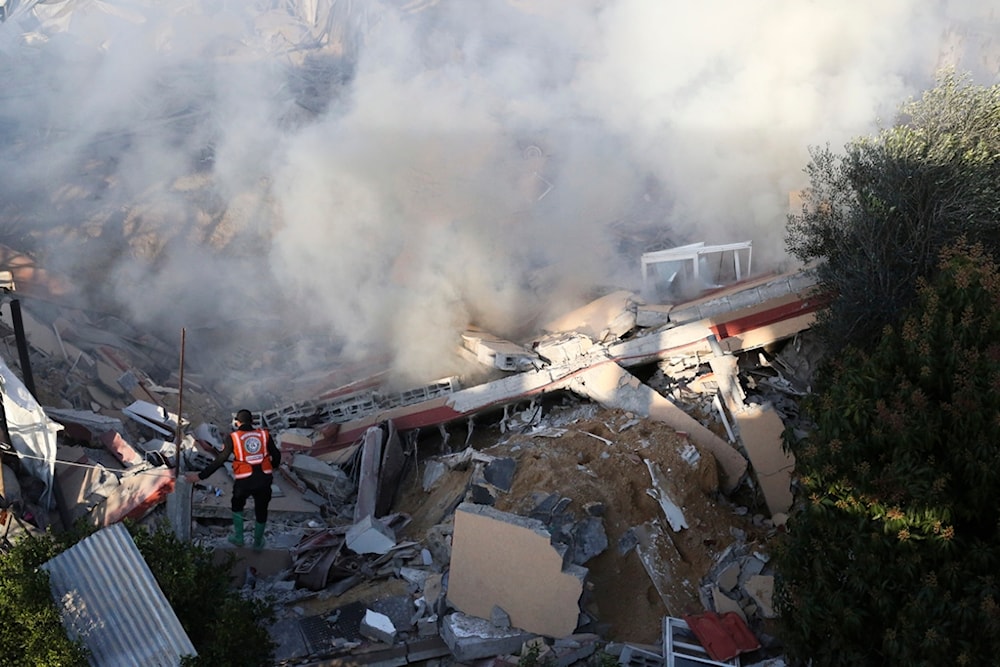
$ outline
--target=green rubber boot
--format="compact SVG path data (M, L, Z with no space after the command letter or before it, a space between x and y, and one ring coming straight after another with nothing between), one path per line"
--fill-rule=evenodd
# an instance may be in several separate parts
M253 548L256 552L262 550L264 545L264 538L265 524L263 523L255 522L254 531Z
M244 520L242 512L233 512L232 514L234 533L227 538L229 542L237 546L244 546Z

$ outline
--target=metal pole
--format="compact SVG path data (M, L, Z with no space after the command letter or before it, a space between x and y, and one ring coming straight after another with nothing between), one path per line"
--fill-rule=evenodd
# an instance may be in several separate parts
M37 398L30 361L29 353L25 334L20 304L18 299L11 299L10 304L12 319L19 356L24 385L33 397Z
M192 487L184 478L183 452L182 448L183 436L182 429L184 373L185 329L182 327L181 334L179 384L177 412L177 425L175 433L175 442L177 455L176 474L174 490L167 498L167 512L176 537L180 540L186 542L191 540L191 523Z
M178 401L177 413L178 417L177 428L175 434L175 440L177 455L177 476L179 477L183 474L182 453L181 449L183 438L182 430L183 414L184 364L185 347L186 329L182 327L181 331L179 380Z

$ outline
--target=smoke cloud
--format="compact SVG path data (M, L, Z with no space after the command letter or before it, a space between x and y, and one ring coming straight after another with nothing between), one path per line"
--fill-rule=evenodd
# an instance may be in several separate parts
M425 0L254 2L203 0L169 3L135 0L68 0L58 3L6 0L0 32L0 58L8 81L0 95L0 162L3 172L0 230L10 244L34 243L47 266L75 277L82 298L95 308L124 309L134 321L168 334L187 326L202 358L224 364L271 363L290 369L378 359L400 386L456 373L451 353L470 322L504 336L524 335L538 319L578 306L609 285L639 290L638 254L643 242L753 242L756 270L786 266L783 239L789 192L803 187L809 146L839 146L890 121L898 104L929 86L942 65L970 71L981 84L997 79L996 17L980 3L909 0L745 3L721 0L687 3L652 0Z

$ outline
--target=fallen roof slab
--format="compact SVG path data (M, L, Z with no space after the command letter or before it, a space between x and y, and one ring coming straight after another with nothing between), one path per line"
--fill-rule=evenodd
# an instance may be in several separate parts
M760 293L758 285L732 287L726 292L734 296L746 290L765 300L745 309L642 335L606 346L579 347L573 355L560 363L509 375L503 378L471 387L439 393L428 399L362 413L343 421L329 423L319 428L319 435L310 449L313 455L326 459L330 453L359 442L367 429L385 420L392 420L400 431L436 426L465 418L480 412L531 398L547 392L566 389L575 375L594 365L611 361L625 367L640 365L679 355L713 355L709 337L714 335L724 351L733 353L762 346L791 336L811 326L817 312L826 301L804 290L802 283L789 273L787 289L801 290L791 295L783 291Z
M541 521L499 511L487 506L461 503L455 513L448 591L448 600L456 609L475 617L490 618L494 607L498 606L508 614L512 625L525 631L551 637L564 637L573 633L579 621L579 603L587 570L577 565L564 565L563 555L551 544L551 536Z

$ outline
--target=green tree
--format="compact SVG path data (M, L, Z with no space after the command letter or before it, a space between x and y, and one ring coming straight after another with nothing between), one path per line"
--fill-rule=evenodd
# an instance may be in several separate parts
M273 664L274 645L264 625L274 617L269 601L243 597L233 584L230 573L234 558L231 554L222 564L216 564L211 548L181 541L162 523L150 530L128 522L127 527L142 555L198 652L198 657L185 659L184 665L210 665L217 667L265 667ZM7 553L0 553L0 667L73 667L87 664L87 652L80 643L69 640L61 624L59 610L51 596L48 575L40 566L94 530L82 525L72 531L60 534L49 533L21 538Z
M4 667L67 667L87 665L87 653L82 644L70 640L64 631L59 613L51 597L48 573L38 567L65 549L67 544L49 535L42 538L31 537L19 540L7 553L0 553L0 664Z
M818 665L896 665L993 664L1000 653L1000 459L1000 269L980 245L959 244L943 250L933 283L920 282L915 302L898 327L887 326L879 342L871 348L849 347L821 370L817 392L803 406L815 426L805 439L793 445L802 486L787 531L776 552L776 603L789 656Z
M820 287L836 297L820 317L817 330L834 350L848 344L869 345L877 339L884 325L897 323L902 311L913 302L918 278L932 275L940 249L962 237L982 243L991 254L1000 255L1000 85L985 87L973 85L969 79L947 71L940 76L937 85L922 96L903 105L895 124L872 137L859 138L846 145L844 155L835 155L828 147L811 149L811 160L806 169L810 184L800 214L789 216L785 242L790 253L805 263L817 261Z
M213 549L179 540L165 523L152 530L130 527L130 533L185 630L198 652L198 656L184 664L218 667L266 667L273 664L274 644L264 626L273 619L273 609L267 601L244 597L234 587L230 573L235 556L230 552L221 564L215 564Z

